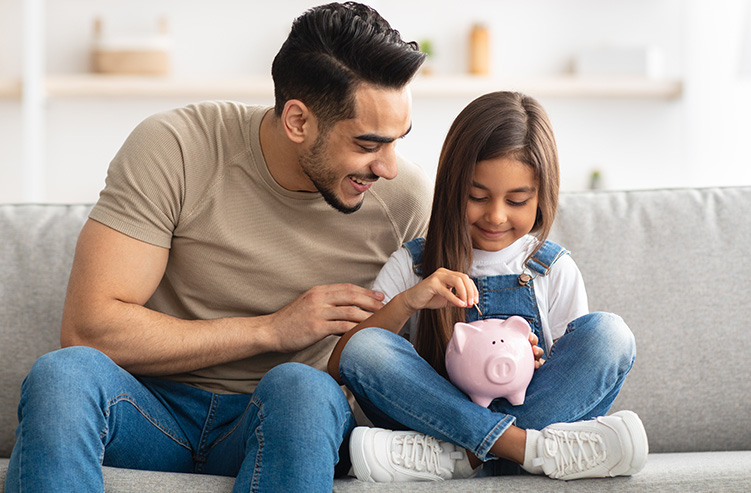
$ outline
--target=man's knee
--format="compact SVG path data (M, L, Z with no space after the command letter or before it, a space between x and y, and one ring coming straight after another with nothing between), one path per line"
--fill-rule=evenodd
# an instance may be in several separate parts
M100 377L109 367L117 368L111 359L99 351L89 347L78 346L65 348L45 354L34 363L23 385L62 388L69 384L79 389L88 381Z
M325 435L330 433L339 434L339 440L354 424L351 407L343 390L328 373L300 363L286 363L275 367L264 375L250 401L259 409L259 418L266 423L277 423L266 430L274 429L273 433L297 435L303 431L310 434L311 426Z
M284 363L273 368L263 376L253 396L266 402L268 398L277 401L288 401L290 405L304 405L309 406L311 402L320 402L331 399L337 401L346 399L340 387L328 373L322 371L301 363Z

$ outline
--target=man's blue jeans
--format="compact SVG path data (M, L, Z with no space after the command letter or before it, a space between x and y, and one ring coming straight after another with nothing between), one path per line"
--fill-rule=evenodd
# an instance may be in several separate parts
M135 378L99 351L84 347L71 347L47 354L37 361L23 384L19 409L18 441L13 450L5 486L8 493L54 491L89 492L104 491L101 465L160 471L204 473L237 477L234 491L283 491L288 492L331 491L341 443L355 425L350 407L342 390L328 374L301 364L291 363L278 366L265 375L253 395L218 395L182 384L157 379ZM349 466L347 457L342 464L345 474Z
M557 341L543 366L536 371L528 388L524 404L514 407L504 399L496 399L487 409L475 404L417 355L412 345L403 338L388 331L375 328L364 329L353 336L343 350L340 361L340 373L345 384L354 394L363 410L376 426L392 429L412 429L459 445L472 452L482 460L494 459L489 453L491 446L512 423L524 429L541 429L551 423L576 421L606 414L617 395L635 359L635 344L633 334L620 317L605 313L591 313L570 323L566 333Z

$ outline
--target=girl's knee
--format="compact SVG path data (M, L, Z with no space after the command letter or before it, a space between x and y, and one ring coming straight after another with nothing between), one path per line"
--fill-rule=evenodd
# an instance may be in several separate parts
M575 333L581 341L580 344L593 349L600 354L608 355L611 360L621 361L630 366L633 362L636 352L634 335L623 319L616 314L604 312L593 312L577 319L570 323L567 333Z
M360 330L350 338L341 355L340 366L344 365L347 362L354 362L361 366L373 363L378 364L387 364L398 353L397 348L406 345L411 346L408 341L402 337L390 331L383 329L374 327Z

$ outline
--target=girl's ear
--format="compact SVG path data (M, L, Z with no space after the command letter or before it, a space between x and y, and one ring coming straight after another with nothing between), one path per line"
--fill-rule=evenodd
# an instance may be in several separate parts
M303 102L299 100L292 99L286 102L281 117L281 121L286 134L291 141L300 144L304 143L306 139L310 137L315 127L315 119L311 112Z

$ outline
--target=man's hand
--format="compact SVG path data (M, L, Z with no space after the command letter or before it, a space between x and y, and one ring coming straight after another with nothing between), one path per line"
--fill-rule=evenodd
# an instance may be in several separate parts
M351 284L333 284L313 287L270 316L277 352L289 352L303 349L330 335L341 335L369 317L383 306L384 294Z

